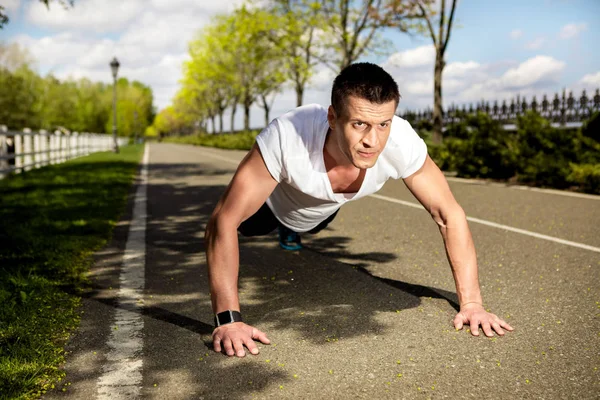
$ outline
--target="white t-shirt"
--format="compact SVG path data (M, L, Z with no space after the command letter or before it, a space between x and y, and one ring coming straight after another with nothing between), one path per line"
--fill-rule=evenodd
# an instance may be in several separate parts
M355 193L334 193L326 171L323 155L323 150L328 129L327 110L319 105L314 104L299 107L275 119L257 136L256 140L268 170L275 180L279 183L266 202L278 220L287 227L297 232L305 232L311 230L341 207L344 203L364 197L378 191L389 178L397 179L406 178L418 170L423 165L427 155L427 146L407 121L397 116L393 117L390 134L385 147L372 168L367 169L361 188Z

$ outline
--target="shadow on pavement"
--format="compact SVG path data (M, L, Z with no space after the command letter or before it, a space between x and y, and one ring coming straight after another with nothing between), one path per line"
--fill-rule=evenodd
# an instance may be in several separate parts
M150 177L154 183L148 186L148 214L146 244L146 266L144 346L145 362L144 387L150 387L168 372L188 371L197 396L203 393L226 396L229 400L240 398L249 391L247 381L253 381L251 389L255 391L291 379L275 367L267 364L230 364L230 359L212 352L212 315L203 242L204 227L226 185L210 180L233 171L211 169L201 164L157 164L150 167ZM378 252L355 254L348 251L352 239L344 236L321 238L313 236L308 248L298 252L285 252L278 247L275 233L264 237L250 238L240 237L240 266L239 279L240 301L245 321L274 336L292 337L299 342L307 341L313 346L328 346L331 340L376 335L386 332L387 326L376 318L377 313L398 311L419 306L422 296L446 299L457 310L455 294L437 289L374 276L365 268L374 263L386 263L398 257L394 254ZM106 294L108 287L119 281L114 268L96 270L94 285L84 297L118 308L114 297ZM108 258L115 255L108 253L99 257L97 265L111 264ZM219 385L223 377L234 380L237 384Z

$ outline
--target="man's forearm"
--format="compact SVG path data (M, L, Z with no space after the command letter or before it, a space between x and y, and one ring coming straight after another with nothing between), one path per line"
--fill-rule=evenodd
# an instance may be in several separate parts
M452 271L455 282L460 305L468 303L475 302L482 304L482 299L479 285L476 253L470 230L463 209L456 209L446 215L435 216L434 218L438 224L444 241L446 252Z
M205 240L208 270L212 306L215 313L227 310L240 310L238 291L239 255L239 250L237 232L237 228L217 223L215 219L210 219L205 236Z

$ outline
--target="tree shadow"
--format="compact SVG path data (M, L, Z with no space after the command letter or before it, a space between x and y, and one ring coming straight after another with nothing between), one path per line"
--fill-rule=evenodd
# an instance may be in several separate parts
M148 370L144 374L144 387L151 387L152 383L169 375L186 371L198 384L194 396L206 395L236 399L244 397L249 390L260 391L287 381L291 377L273 366L248 360L232 366L228 358L212 353L213 314L210 300L203 239L204 229L216 203L226 187L226 183L194 185L181 181L192 170L195 177L203 176L202 167L188 169L179 165L157 164L150 168L151 182L159 177L169 183L152 183L148 185L145 288L142 312L144 319L144 353ZM315 235L307 248L299 252L285 252L278 247L275 233L266 236L251 238L240 237L240 262L239 281L240 301L245 321L268 332L285 332L296 339L324 349L334 340L386 333L390 327L375 318L377 314L418 307L423 296L445 299L456 309L455 294L442 290L373 276L365 269L370 264L388 262L397 258L395 254L379 252L356 254L348 252L352 239L344 236L321 238ZM127 223L117 226L111 251L98 252L91 284L83 296L90 301L114 308L127 303L117 301L113 288L118 287L118 276L127 230ZM75 346L78 352L89 352L98 344L81 340ZM233 170L206 169L208 176L231 174ZM128 220L131 214L131 205L123 220ZM233 384L220 385L224 377ZM98 379L94 375L81 379ZM250 389L248 381L255 382Z
M246 381L262 382L251 389L260 391L290 378L276 368L263 364L233 366L226 364L227 356L197 357L204 352L212 352L213 315L210 301L203 239L204 229L216 203L226 187L228 176L219 184L189 184L184 177L219 177L234 171L181 164L154 164L150 168L151 183L148 187L146 253L145 304L141 312L145 319L144 346L152 368L144 375L147 384L165 374L181 370L194 371L193 363L203 357L210 367L197 369L204 377L204 382L218 382L226 377L242 384L223 388L218 383L206 385L197 395L204 393L235 399L243 397L249 391ZM390 328L373 317L380 312L393 312L418 306L423 296L446 299L456 309L453 294L442 290L373 276L365 268L371 264L388 262L397 258L396 254L377 252L356 254L349 251L352 239L341 235L330 237L313 236L306 249L299 252L285 252L278 247L275 233L267 236L250 238L240 237L240 261L239 284L241 305L245 321L270 332L287 332L297 339L319 347L327 346L333 340L385 333ZM86 299L112 308L121 307L128 302L118 302L112 288L118 287L118 275L127 229L126 221L115 232L115 251L98 252L92 283L84 295ZM86 345L80 343L77 351L86 351ZM122 220L127 221L131 213L130 209ZM97 345L90 343L87 351Z

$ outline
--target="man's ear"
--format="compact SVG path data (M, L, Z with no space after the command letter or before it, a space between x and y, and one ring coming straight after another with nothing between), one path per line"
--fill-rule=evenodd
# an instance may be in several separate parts
M335 110L334 111L333 106L330 105L328 109L328 117L327 115L329 125L332 130L334 129L336 121L336 117Z

